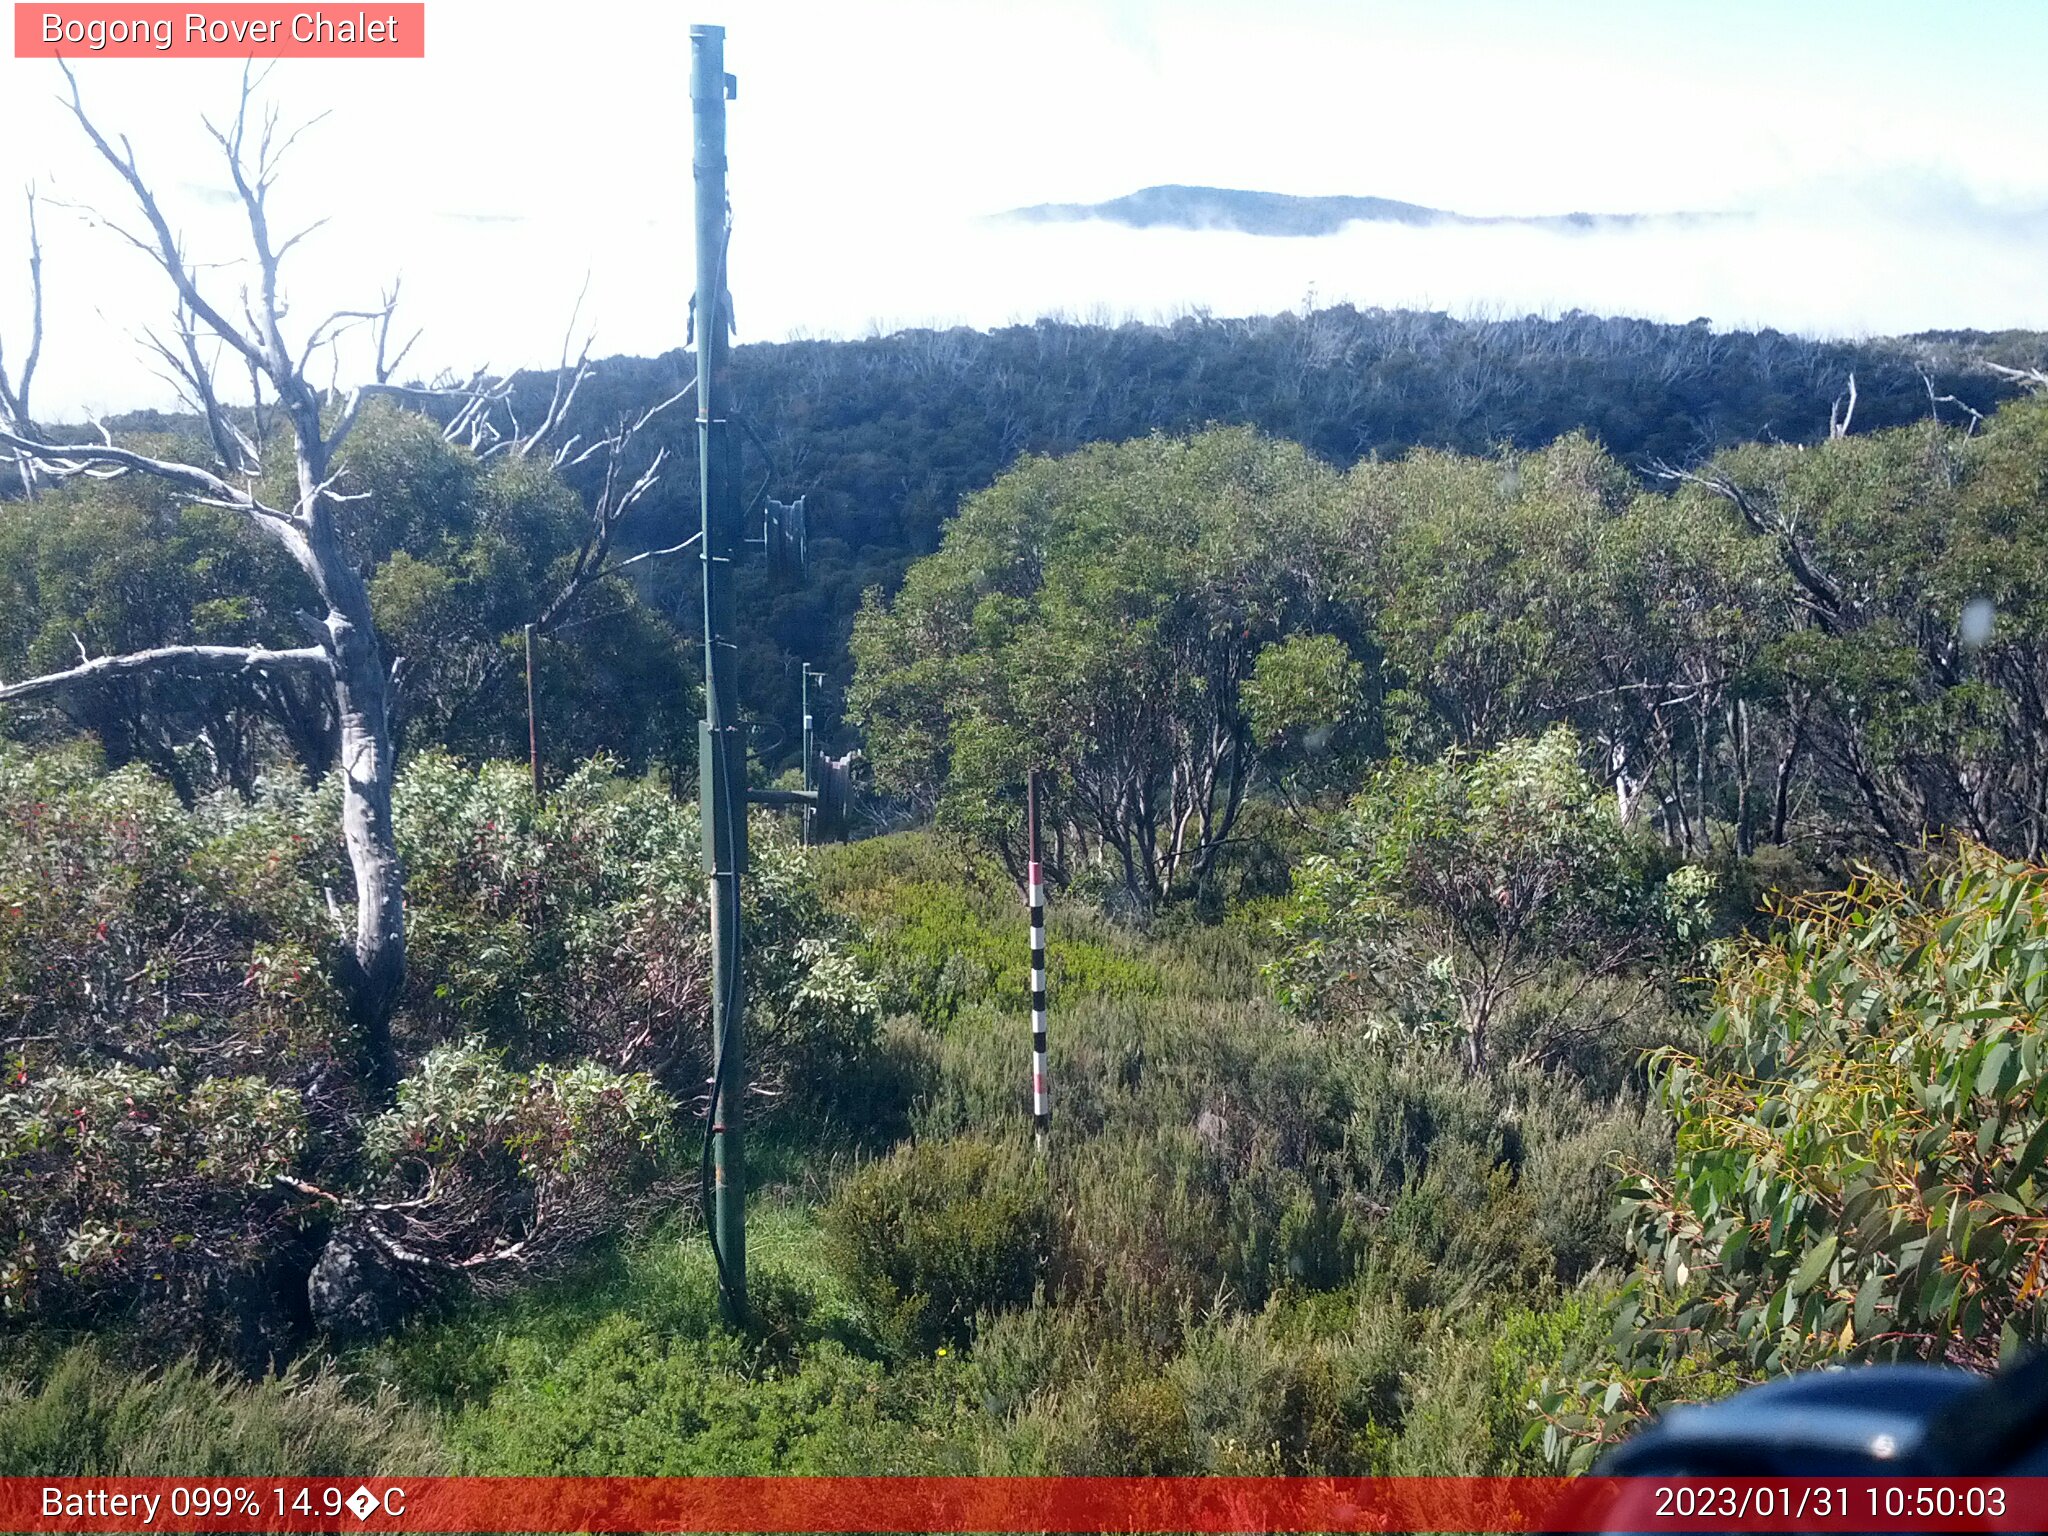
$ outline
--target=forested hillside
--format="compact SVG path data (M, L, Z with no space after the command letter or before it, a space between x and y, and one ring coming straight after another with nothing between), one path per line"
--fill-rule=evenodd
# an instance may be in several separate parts
M1986 411L2014 386L1969 364L1980 354L2029 365L2042 357L2039 337L1947 337L1851 343L1592 316L1482 320L1339 307L1257 318L1185 317L1166 326L1049 320L998 331L907 332L864 340L758 343L734 349L734 387L748 442L746 474L780 497L808 496L815 574L800 592L780 593L757 575L744 601L762 619L746 658L746 700L794 740L797 660L822 664L843 680L851 615L869 585L892 590L910 559L930 552L960 501L1025 453L1061 453L1095 442L1236 423L1300 445L1339 468L1424 447L1485 455L1504 445L1530 451L1574 430L1586 432L1632 469L1656 460L1689 465L1725 446L1757 440L1808 442L1824 437L1855 373L1859 430L1966 413L1944 395ZM680 376L675 355L655 361L613 360L590 386L582 407L598 422L663 397ZM648 501L631 532L654 548L693 513L686 498ZM660 438L688 465L695 445L679 419ZM658 602L675 613L689 598L657 576ZM545 384L536 379L526 411L545 406ZM669 485L686 491L695 481L683 471Z
M797 740L800 662L824 666L834 678L820 720L837 732L853 617L868 587L893 591L910 561L935 549L945 519L1023 453L1062 453L1092 443L1234 423L1301 445L1337 468L1422 447L1477 455L1537 449L1570 432L1584 432L1639 477L1653 464L1692 466L1724 447L1758 440L1803 443L1825 437L1855 375L1857 432L1935 418L1962 425L2019 387L1979 362L2031 367L2045 356L2039 336L1956 333L1854 343L1583 315L1482 320L1339 307L1257 318L1185 317L1166 326L1044 320L999 331L912 331L860 340L743 344L732 355L748 490L808 499L812 577L793 591L770 580L757 562L742 569L742 606L754 617L744 654L743 705L765 722L755 748L771 763L787 762ZM695 437L685 412L650 423L645 444L672 454L667 473L620 526L621 550L665 549L695 525ZM672 394L688 372L681 353L653 360L609 359L580 388L564 432L597 433ZM636 587L687 637L695 633L695 565L649 560L632 571ZM466 705L449 742L516 739L514 695ZM684 707L663 741L609 742L636 761L693 758L694 736ZM545 372L515 383L518 410L529 423L546 416L555 379ZM606 687L579 636L562 681ZM415 521L407 555L432 560L417 541L464 536ZM175 430L176 420L149 414L125 419L129 430ZM171 636L180 622L164 617L129 633ZM55 643L90 616L65 609Z
M2029 337L1849 346L1579 318L1496 326L1334 311L1258 322L917 335L742 349L737 368L763 486L810 497L817 537L810 585L747 577L758 777L787 762L788 659L837 658L837 737L864 749L877 836L816 850L757 814L745 947L758 1174L751 1315L724 1326L699 1218L710 976L693 773L691 559L622 560L676 543L691 475L681 414L614 431L674 392L672 360L597 369L556 426L615 446L602 464L464 437L459 416L376 401L353 419L328 490L391 675L389 841L404 896L396 988L367 991L345 809L361 793L327 674L295 646L322 579L247 516L146 477L52 472L0 506L0 685L53 673L0 705L0 1367L0 1471L288 1470L1442 1473L1578 1468L1649 1409L1813 1363L1906 1356L1986 1364L2044 1337L2040 997L2048 969L2048 406L1971 359L2032 363ZM1050 885L1053 1131L1042 1152L1029 1136L1021 836L1026 772L1036 771ZM527 776L521 642L536 623L544 782ZM131 422L122 452L203 457L191 422ZM168 645L203 666L131 672L93 660ZM248 494L275 510L295 493L275 467Z

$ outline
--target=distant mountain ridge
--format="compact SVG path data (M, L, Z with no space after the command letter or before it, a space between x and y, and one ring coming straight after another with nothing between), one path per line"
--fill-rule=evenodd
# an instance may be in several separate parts
M1570 213L1550 215L1478 216L1375 196L1302 196L1261 191L1186 185L1158 185L1097 204L1047 203L1012 210L998 217L1037 223L1101 220L1138 228L1219 229L1273 237L1316 237L1335 233L1354 222L1373 222L1411 225L1507 225L1575 232L1625 228L1648 223L1690 223L1729 217L1721 214Z

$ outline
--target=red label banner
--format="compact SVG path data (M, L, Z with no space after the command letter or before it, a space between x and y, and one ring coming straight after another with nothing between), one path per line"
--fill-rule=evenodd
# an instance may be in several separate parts
M369 4L319 6L260 3L220 3L191 5L24 3L14 4L14 53L17 58L285 58L289 57L420 58L425 57L425 4L374 0Z

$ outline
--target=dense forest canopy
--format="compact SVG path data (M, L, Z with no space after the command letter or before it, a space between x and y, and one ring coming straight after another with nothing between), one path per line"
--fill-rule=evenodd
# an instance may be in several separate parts
M2016 365L2040 361L2041 340L2029 334L1838 342L1581 314L1487 320L1344 306L1236 320L1197 314L1166 324L1097 324L1051 319L995 331L909 331L861 340L757 343L734 349L734 392L748 435L750 469L779 496L807 495L813 526L813 577L799 592L778 592L756 572L747 607L763 619L746 655L745 700L793 741L799 659L847 677L850 620L868 586L893 590L909 561L930 552L964 496L989 483L1021 453L1061 454L1094 442L1239 424L1303 446L1338 468L1423 447L1486 455L1504 444L1526 452L1578 429L1633 468L1655 460L1689 465L1723 447L1753 440L1816 441L1856 375L1858 431L1987 409L2017 386L1974 365L1980 357ZM584 402L595 420L660 397L680 375L678 358L610 361ZM640 538L653 547L689 512L686 472L643 508ZM689 582L669 580L656 589L669 612L687 611ZM687 433L673 422L667 442L686 464L695 454ZM544 403L537 382L528 410Z
M747 490L807 498L812 530L810 578L797 588L775 583L757 561L742 567L742 609L754 618L743 654L743 706L759 720L755 750L771 766L789 762L798 739L799 664L824 665L836 681L818 713L836 748L850 745L838 692L851 680L851 624L869 587L892 593L911 561L931 552L958 505L1024 454L1062 454L1092 443L1234 423L1301 445L1337 468L1427 448L1473 455L1533 451L1572 431L1584 432L1639 477L1653 464L1692 466L1722 448L1759 439L1796 444L1824 439L1855 375L1857 433L1934 418L1965 425L2020 387L1981 364L2035 365L2044 351L2034 334L1942 333L1861 343L1583 315L1487 320L1339 307L1241 320L1192 315L1163 326L1044 320L997 331L909 331L859 340L742 344L732 352ZM674 413L649 425L647 446L670 451L669 469L621 526L621 548L664 549L695 524L694 435ZM656 359L611 358L580 388L564 432L590 432L668 397L688 374L683 353ZM684 638L695 634L695 565L651 560L633 570L637 590ZM674 739L609 742L633 760L693 761L688 706L678 705ZM513 380L515 400L528 421L546 415L554 380ZM115 420L129 431L172 432L197 425L147 412ZM564 682L606 684L583 655L564 654ZM510 711L469 705L457 725L475 733ZM0 674L19 670L13 652L0 654ZM457 733L444 744L474 751Z
M1290 707L1351 752L1425 761L1567 726L1589 745L1622 820L1642 820L1684 858L1748 857L1769 846L1827 868L1866 857L1905 873L1928 841L1955 830L2016 856L2037 857L2048 829L2048 678L2041 675L2048 527L2035 513L2048 478L2048 403L2024 399L1964 428L1925 422L1805 445L1741 445L1651 487L1579 433L1534 452L1475 457L1428 450L1358 464L1345 476L1237 428L1024 462L974 498L890 603L874 598L856 624L854 705L882 784L1016 863L1017 800L1026 766L1047 772L1062 876L1081 863L1121 863L1124 894L1144 907L1170 896L1183 862L1199 889L1255 781L1287 782L1284 758L1255 761L1255 705L1311 640L1332 646L1321 699L1296 665Z

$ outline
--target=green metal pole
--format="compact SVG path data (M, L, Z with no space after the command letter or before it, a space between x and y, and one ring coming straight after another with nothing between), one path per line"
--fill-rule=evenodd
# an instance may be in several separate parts
M691 28L696 250L695 344L705 638L705 717L700 725L700 807L711 902L713 1068L711 1114L713 1193L712 1231L722 1310L729 1323L739 1324L746 1315L743 982L740 966L740 882L746 866L745 748L738 712L736 615L732 576L741 541L723 393L728 336L725 104L730 84L723 63L724 28L699 24Z
M526 699L529 721L529 754L532 789L537 805L545 796L540 756L536 699L535 664L535 625L527 622L524 626L524 644Z
M803 788L807 793L814 790L814 740L813 719L809 697L814 671L807 663L802 663L802 744ZM805 847L810 846L814 808L806 807L802 814L802 842ZM817 671L816 676L822 681L823 673Z

